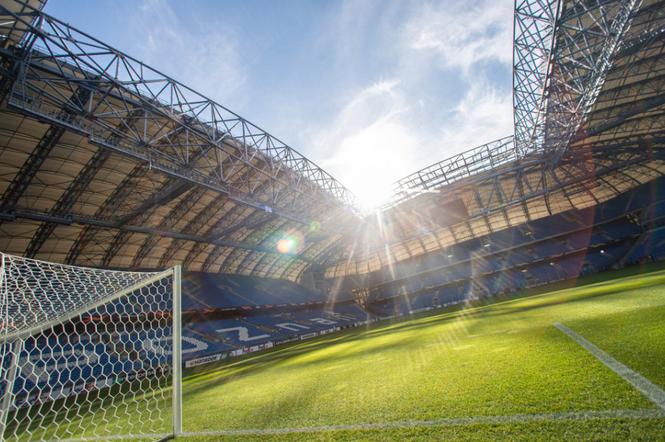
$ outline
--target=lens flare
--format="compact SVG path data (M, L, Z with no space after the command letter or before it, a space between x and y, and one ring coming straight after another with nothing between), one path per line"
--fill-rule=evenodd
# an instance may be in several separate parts
M277 251L284 254L288 253L292 253L295 249L296 243L295 239L291 237L286 237L288 238L283 238L278 241L276 245Z
M276 250L280 253L285 254L289 254L298 253L304 248L305 238L303 234L296 230L292 230L287 232L283 232L280 234L280 238L276 243Z
M316 221L312 221L309 225L309 231L311 232L315 232L319 231L321 226L320 222L315 220Z

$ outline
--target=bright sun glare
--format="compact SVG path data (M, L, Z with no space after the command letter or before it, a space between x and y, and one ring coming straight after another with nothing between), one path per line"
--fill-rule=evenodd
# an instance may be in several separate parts
M335 160L334 168L341 182L345 184L357 197L360 208L367 211L379 207L390 200L393 195L395 181L412 171L412 153L418 143L409 135L403 126L389 121L380 121L359 132L344 139Z

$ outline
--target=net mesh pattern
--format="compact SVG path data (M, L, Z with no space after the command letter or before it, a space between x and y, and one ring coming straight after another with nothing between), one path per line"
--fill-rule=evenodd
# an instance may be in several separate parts
M159 274L92 270L5 256L2 278L3 313L11 312L3 324L3 339L0 345L0 440L20 441L37 440L62 440L161 439L172 432L173 281L171 271ZM87 307L89 308L73 315L71 311ZM37 329L40 320L46 326ZM29 330L17 335L16 330Z
M3 320L2 327L3 335L17 333L61 318L68 313L93 305L100 300L106 299L121 291L154 277L156 273L113 271L79 267L41 261L2 254L2 276L0 294L0 316Z

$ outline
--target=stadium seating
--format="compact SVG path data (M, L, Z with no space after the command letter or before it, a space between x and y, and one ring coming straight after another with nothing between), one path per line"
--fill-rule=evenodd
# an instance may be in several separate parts
M339 304L333 309L317 308L251 315L241 315L226 319L216 319L203 316L188 321L184 328L185 343L183 351L185 362L203 358L205 360L212 355L234 356L271 347L283 343L305 339L366 323L375 318L355 304Z
M391 275L379 271L368 274L365 279L372 288L369 304L362 308L352 301L351 289L355 287L353 281L344 281L334 295L285 281L235 275L194 273L187 274L184 283L183 309L193 314L185 325L186 347L185 360L208 360L209 356L228 357L377 320L460 303L473 299L509 293L528 287L538 286L645 260L665 259L665 201L648 199L639 188L592 208L558 214L457 244L448 249L394 264Z
M439 305L438 297L424 297L421 292L445 293L465 280L473 280L464 285L470 290L466 297L483 296L514 291L526 287L545 284L603 270L629 262L636 262L641 259L655 260L665 258L665 230L653 229L646 233L644 224L664 224L665 210L661 200L654 201L640 188L595 207L560 214L540 219L518 227L490 234L481 240L470 240L450 248L445 258L440 254L434 254L402 263L395 264L391 270L397 278L387 275L373 275L367 279L374 281L391 281L379 285L380 289L374 299L385 304L390 298L396 298L390 308L405 311ZM405 293L409 294L410 302L401 301Z
M195 272L189 272L183 282L183 289L186 295L183 301L183 310L219 309L254 308L320 303L324 303L327 299L322 293L285 280L276 280L238 275L214 274ZM339 301L347 301L351 299L349 295L343 294Z

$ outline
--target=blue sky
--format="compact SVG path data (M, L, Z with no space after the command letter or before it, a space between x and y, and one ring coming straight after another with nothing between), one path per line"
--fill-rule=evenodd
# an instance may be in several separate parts
M381 0L325 1L320 0L240 1L99 0L95 1L49 0L45 11L101 39L207 95L275 135L320 165L353 191L366 206L390 197L391 183L420 168L458 152L512 133L512 0L467 2L450 0L438 2Z

